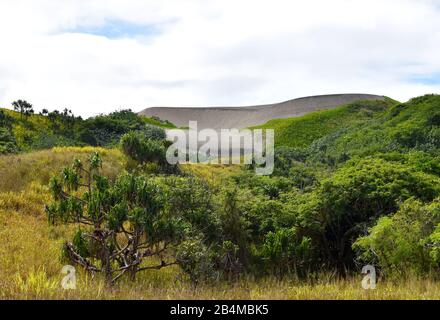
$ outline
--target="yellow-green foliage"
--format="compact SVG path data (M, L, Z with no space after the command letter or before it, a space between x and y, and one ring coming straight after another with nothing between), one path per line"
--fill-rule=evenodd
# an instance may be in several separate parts
M203 164L187 164L181 166L184 172L190 172L197 176L202 178L206 180L212 187L217 187L221 185L231 174L236 173L243 167L239 165L225 165Z
M37 216L41 214L41 210L50 199L49 191L47 186L44 186L36 182L31 182L25 189L17 192L9 191L0 193L0 209L6 211L11 211L18 212L29 215L33 215Z
M39 132L51 132L50 123L47 117L42 116L37 114L31 115L27 118L26 123L18 120L22 119L19 112L11 110L5 109L1 109L5 114L17 120L16 122L14 122L12 130L13 134L16 139L18 144L21 145L25 144L26 140L33 135L37 134Z

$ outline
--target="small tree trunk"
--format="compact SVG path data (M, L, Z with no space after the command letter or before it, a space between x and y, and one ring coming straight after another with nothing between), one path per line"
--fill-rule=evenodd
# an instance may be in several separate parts
M138 252L138 248L140 239L142 233L140 229L136 227L133 233L133 237L131 253L132 254L131 263L135 262L136 258L135 254ZM135 281L136 275L138 269L138 265L134 263L134 265L130 267L129 272L130 279L131 281Z
M130 280L134 282L136 278L137 269L138 269L137 265L136 265L130 268Z
M102 272L104 273L106 286L110 287L113 285L112 276L112 270L111 266L110 253L106 245L105 246L105 241L103 241L104 243L101 248L101 264Z

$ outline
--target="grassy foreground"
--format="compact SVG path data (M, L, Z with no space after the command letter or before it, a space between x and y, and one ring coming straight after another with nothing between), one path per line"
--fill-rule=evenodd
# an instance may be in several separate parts
M74 157L86 157L94 148L56 148L51 150L18 155L0 157L0 258L0 299L440 299L440 283L429 280L419 279L379 282L376 290L364 290L361 286L362 275L346 279L338 279L330 274L314 275L313 280L303 281L287 278L280 280L269 278L259 280L243 279L234 283L224 283L194 287L182 277L178 267L171 267L156 271L150 270L141 274L134 283L125 279L111 289L106 288L100 275L93 276L77 270L77 290L62 290L60 283L64 276L61 272L63 265L60 259L60 248L63 242L71 237L76 228L75 226L49 226L44 211L44 205L50 198L47 183L50 177L64 166L70 163ZM123 168L123 157L118 150L99 149L107 163L103 169L108 176L116 176ZM217 166L213 168L216 176L228 175L234 168ZM205 167L194 166L193 171L197 174L204 175L213 173Z

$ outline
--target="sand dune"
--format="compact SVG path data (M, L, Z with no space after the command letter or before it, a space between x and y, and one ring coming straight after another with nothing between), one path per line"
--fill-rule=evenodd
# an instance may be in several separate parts
M138 114L150 117L156 116L162 119L170 121L178 126L188 126L188 122L192 120L198 121L198 129L209 128L217 129L224 128L243 128L255 125L263 124L272 119L297 117L313 111L334 108L340 105L346 104L361 100L384 100L383 96L364 94L338 94L336 95L328 95L305 97L275 104L241 107L207 107L203 108L171 107L153 107L143 110Z

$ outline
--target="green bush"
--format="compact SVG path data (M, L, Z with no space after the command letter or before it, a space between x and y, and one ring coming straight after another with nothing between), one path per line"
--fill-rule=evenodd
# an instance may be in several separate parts
M0 128L0 154L3 154L14 153L18 152L18 147L15 138L7 128L1 127Z
M146 139L158 141L162 141L166 139L166 135L165 130L159 127L150 125L146 125L142 130L142 132L144 135Z
M162 142L160 141L150 139L144 134L140 132L131 132L126 134L122 137L120 142L123 152L132 159L140 163L152 162L161 164L165 163L166 159L166 150Z
M398 212L392 215L381 218L375 226L370 229L368 235L360 238L353 245L354 249L358 251L358 259L365 263L375 264L379 266L383 273L392 274L410 274L415 273L419 275L436 274L440 271L440 263L438 255L439 250L438 227L440 223L440 200L438 199L427 206L418 200L410 199L403 204Z
M304 276L309 269L312 254L311 239L307 237L299 237L294 227L291 229L280 229L275 232L270 232L266 235L264 243L261 250L261 256L265 263L266 268L271 273L280 277L293 272L297 275Z
M397 210L400 202L410 198L415 197L423 201L431 201L440 194L440 179L436 176L424 174L404 165L390 162L380 159L364 159L362 160L352 160L343 167L339 169L329 178L322 181L319 188L312 193L293 200L289 207L292 213L298 219L296 223L301 225L304 232L310 235L320 249L325 262L331 267L337 268L342 273L354 267L354 255L351 245L358 237L366 232L380 217L391 214Z
M302 164L299 164L292 167L289 171L289 178L291 178L295 187L303 191L311 190L318 182L316 174L316 168L306 166Z
M215 268L214 261L211 255L211 251L207 247L200 239L186 240L180 245L178 247L176 251L176 257L183 271L188 277L192 284L196 285L202 282L204 283L216 280L218 279L218 273Z

